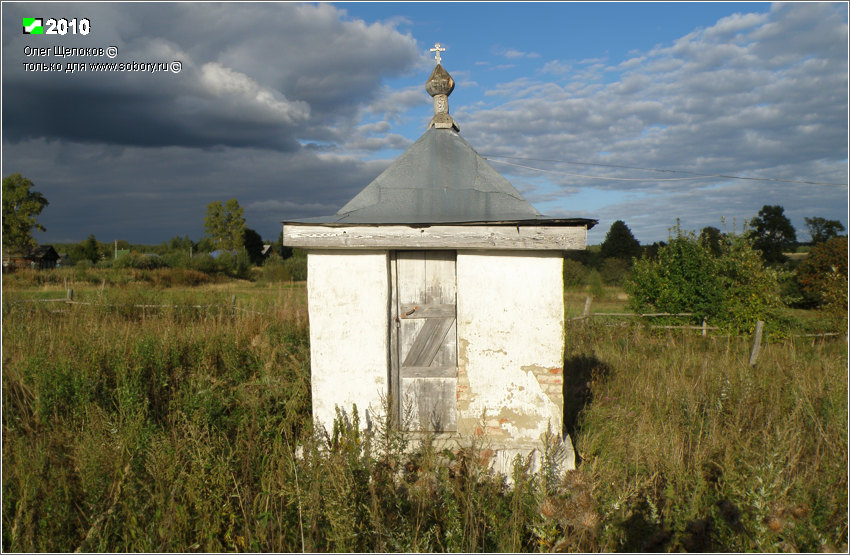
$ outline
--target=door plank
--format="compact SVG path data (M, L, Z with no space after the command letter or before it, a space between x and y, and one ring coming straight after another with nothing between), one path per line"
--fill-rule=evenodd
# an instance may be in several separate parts
M456 313L456 306L453 304L402 304L400 307L401 315L409 314L403 319L432 318L454 318Z
M452 251L428 251L425 260L425 304L456 304L456 254Z
M436 432L453 431L457 430L456 383L456 378L423 378L410 379L402 378L402 387L407 401L406 405L412 408L412 422L410 422L412 429L431 430Z
M403 367L412 366L429 366L442 345L447 334L454 322L454 318L431 318L425 320L425 324L416 337L402 365Z
M406 366L401 369L401 378L413 379L416 378L422 379L429 378L457 378L457 366L430 366L426 367L412 366Z

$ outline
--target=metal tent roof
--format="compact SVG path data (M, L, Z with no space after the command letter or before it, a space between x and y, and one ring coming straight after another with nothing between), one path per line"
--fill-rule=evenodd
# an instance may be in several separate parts
M597 221L586 219L556 219L543 216L500 174L491 167L458 133L459 128L448 112L448 96L454 88L454 81L439 63L439 45L435 45L438 63L426 84L426 90L434 99L435 114L426 132L382 173L332 216L285 221L291 223L338 225L390 225L468 224L489 223L593 227Z
M291 222L338 224L437 224L444 223L531 222L566 225L585 225L596 221L583 219L559 220L544 217L501 175L495 170L454 130L431 127L393 163L333 216L304 219Z

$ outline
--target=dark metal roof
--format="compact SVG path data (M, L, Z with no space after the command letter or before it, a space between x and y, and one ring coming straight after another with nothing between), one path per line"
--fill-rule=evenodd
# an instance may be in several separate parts
M340 224L410 224L489 223L551 225L587 225L589 230L597 220L577 219L556 219L543 216L501 175L496 171L454 130L433 128L427 131L393 163L333 216L295 220L286 223Z
M28 256L29 259L38 260L54 260L54 261L59 259L59 255L51 245L42 245L35 248Z

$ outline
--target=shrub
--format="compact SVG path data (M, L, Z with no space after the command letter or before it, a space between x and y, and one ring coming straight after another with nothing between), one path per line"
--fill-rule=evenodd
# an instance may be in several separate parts
M731 244L728 251L718 259L720 265L718 277L725 293L724 300L719 313L714 317L732 331L740 333L753 331L758 320L764 320L771 334L780 333L785 318L777 311L781 304L779 293L779 271L765 265L761 256L753 247L749 240L742 237L731 237Z
M299 281L303 281L307 279L307 252L301 249L294 249L292 256L284 261L285 268L293 280Z
M618 258L607 258L603 260L600 270L601 277L606 284L611 285L620 285L625 277L628 275L630 268L630 262L624 259Z
M722 302L723 296L721 284L717 278L718 264L708 249L699 243L693 233L684 234L676 227L677 236L671 238L667 245L659 248L657 261L645 256L636 261L629 279L624 283L624 287L629 295L631 308L641 312L646 312L650 309L669 313L692 312L699 318L715 315Z
M649 309L673 313L689 312L694 314L697 322L705 318L733 333L750 333L758 320L778 322L781 318L776 311L780 304L777 272L765 266L758 252L754 250L748 239L735 236L729 237L729 242L718 257L691 232L684 232L676 226L676 236L671 238L668 244L658 250L658 260L650 260L645 256L636 263L624 286L630 297L630 308L643 312Z
M189 262L189 269L198 271L210 274L214 273L219 269L215 259L209 253L205 253L193 257Z
M588 274L587 280L590 292L593 298L597 300L604 299L606 294L599 271L594 268Z
M286 268L285 262L278 254L271 254L264 262L262 269L261 280L265 282L273 282L290 281L291 277Z
M187 253L180 251L173 251L162 255L162 260L167 267L174 268L189 268L191 259Z
M152 255L144 254L134 251L120 257L112 262L111 266L115 268L130 268L144 270L150 270L160 268L165 266L165 262L157 255Z
M581 262L570 259L565 259L563 263L563 278L565 288L571 288L580 286L585 282L587 275L587 270Z
M808 256L797 268L797 280L805 295L807 300L817 305L822 305L825 301L827 296L835 297L835 293L829 290L837 285L846 292L848 272L848 237L835 237L823 243L818 244L811 248ZM835 279L833 276L842 277L844 281Z

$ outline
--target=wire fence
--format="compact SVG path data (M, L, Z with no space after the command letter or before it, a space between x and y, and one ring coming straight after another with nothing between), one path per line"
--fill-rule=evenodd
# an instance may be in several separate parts
M232 315L238 312L260 315L273 316L272 313L239 307L236 303L236 295L231 296L231 304L197 304L193 305L185 304L144 304L118 305L114 304L77 301L73 300L73 289L67 289L65 298L45 299L34 299L4 300L4 303L64 303L68 305L81 305L120 308L128 307L147 309L163 308L184 309L229 309ZM567 319L571 321L586 321L592 318L603 317L626 318L680 317L694 317L695 313L625 313L605 312L591 313L592 296L587 296L582 315ZM704 337L709 330L719 330L719 327L707 325L707 318L703 318L701 325L648 325L652 329L664 329L699 330ZM764 322L759 320L752 336L753 341L749 363L753 367L757 362L762 340ZM844 336L847 340L847 334L842 332L825 332L809 334L795 334L788 337L802 338L833 337Z
M111 303L78 301L73 299L74 294L72 289L67 289L65 298L42 299L25 299L3 300L4 304L43 303L62 303L68 305L91 306L110 308L125 308L160 309L164 308L179 309L190 309L207 310L211 309L228 310L235 314L237 311L250 314L274 316L273 313L254 310L237 306L236 301L236 295L231 296L231 304L115 304Z
M694 317L695 313L625 313L605 312L591 313L592 296L587 295L582 315L567 319L571 321L586 321L592 318L602 317L629 318L674 317ZM652 329L670 329L693 330L701 331L704 337L709 330L718 330L722 328L707 325L707 318L703 318L701 325L648 325ZM759 354L763 332L764 322L759 320L752 336L753 342L750 359L750 365L755 365ZM844 336L847 340L847 334L843 332L825 332L823 333L793 334L788 337L799 338L836 337ZM748 338L751 336L735 336Z

